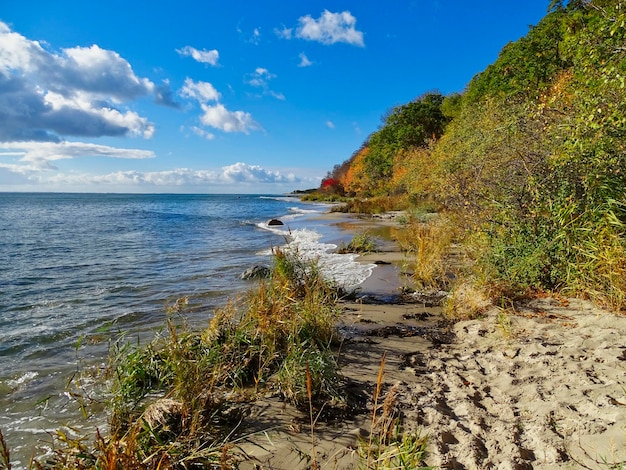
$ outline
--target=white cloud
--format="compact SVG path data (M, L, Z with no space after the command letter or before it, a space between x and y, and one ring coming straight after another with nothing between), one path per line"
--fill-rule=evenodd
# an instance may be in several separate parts
M293 28L288 28L284 26L283 27L282 29L274 28L274 32L277 37L284 39L291 39L293 35Z
M220 97L219 93L210 82L201 82L203 81L195 82L188 77L185 81L184 85L180 92L181 96L189 97L195 99L202 104L210 101L218 101Z
M299 54L300 62L298 65L298 67L307 67L313 65L313 62L309 60L305 53L301 53Z
M139 135L148 138L154 133L154 126L135 112L118 109L122 103L153 93L156 87L150 80L136 76L129 63L116 52L103 49L96 45L63 49L60 53L47 52L40 44L12 31L5 23L0 22L0 141L34 140L39 141L60 141L65 136L79 136L86 137Z
M285 96L281 93L273 91L269 87L269 81L277 77L266 69L261 67L257 67L254 72L247 75L245 82L249 85L263 90L263 95L267 95L272 96L280 100L284 100Z
M250 183L256 183L260 182L267 183L294 183L300 180L292 174L282 175L278 171L274 172L255 165L251 165L239 162L232 165L223 167L220 177L224 182L231 183L239 183L243 182Z
M177 49L176 52L182 56L187 56L191 57L198 62L215 66L219 59L219 53L216 49L208 51L205 49L199 50L190 46L186 46L181 49Z
M185 168L156 172L118 172L107 175L95 177L98 182L142 184L147 184L159 186L189 186L210 184L215 185L226 185L236 183L261 184L290 183L296 183L301 180L292 174L283 175L279 172L267 170L259 166L239 162L232 165L223 167L219 170L196 170Z
M191 79L187 78L183 87L179 92L181 96L195 99L200 105L203 113L200 117L200 121L202 125L221 130L225 132L241 132L247 134L251 131L261 129L258 123L252 118L251 114L243 111L228 111L225 106L218 102L221 96L217 90L209 82L195 82ZM214 138L214 134L206 131L197 126L192 128L192 132L199 136L210 140ZM264 69L256 69L261 71L260 78L269 73ZM215 105L209 105L208 102L215 102Z
M64 175L60 174L49 177L45 181L49 183L68 185L93 185L136 186L185 187L190 188L196 186L216 185L225 186L236 184L261 185L272 184L296 184L302 180L291 173L284 175L277 171L271 171L258 166L239 162L232 165L225 166L218 170L196 170L184 168L154 172L126 171L121 171L103 175L96 175L78 174Z
M332 121L328 120L326 122L326 126L331 129L334 129L335 128L335 124Z
M328 45L340 42L363 47L364 45L363 33L355 29L356 19L348 10L340 13L332 13L327 10L325 10L317 20L308 15L299 18L299 25L296 30L296 37L307 40L315 41Z
M127 149L89 143L75 142L32 142L0 142L0 158L7 157L19 156L18 163L7 164L1 163L0 166L17 173L24 173L55 169L52 162L59 160L83 157L102 157L132 159L141 159L152 158L156 155L151 151L136 149ZM2 149L8 150L4 153Z
M219 129L225 132L242 132L247 134L252 130L259 130L260 126L252 117L250 113L239 111L229 111L221 104L219 103L213 106L202 104L201 106L204 112L200 119L202 123L207 126Z
M254 28L251 34L248 37L248 33L244 32L244 30L238 24L236 30L242 37L242 41L256 45L260 44L261 36L261 28Z
M261 35L260 28L256 28L253 30L253 34L251 40L250 40L253 44L258 45L260 41L261 37Z
M134 73L129 63L113 51L102 49L95 44L87 48L80 47L64 49L64 57L57 58L56 63L61 66L56 70L61 72L60 83L54 83L63 94L70 94L77 90L106 99L112 98L120 102L140 97L151 93L154 88L153 83L144 78L138 78Z
M215 135L207 131L206 130L196 126L194 126L190 128L194 134L208 140L213 140L215 137Z

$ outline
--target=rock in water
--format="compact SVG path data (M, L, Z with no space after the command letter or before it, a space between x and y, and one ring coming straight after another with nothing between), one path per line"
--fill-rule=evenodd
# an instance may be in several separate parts
M268 221L268 226L281 226L285 224L281 221L277 219L272 219Z
M249 280L259 278L265 278L269 277L271 271L269 267L260 265L256 265L249 268L245 271L240 276L242 280Z

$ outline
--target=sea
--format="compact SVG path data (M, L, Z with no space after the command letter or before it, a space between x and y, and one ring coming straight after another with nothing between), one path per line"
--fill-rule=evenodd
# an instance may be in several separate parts
M375 266L358 262L354 255L335 254L336 245L351 238L351 234L320 216L329 210L329 205L306 203L290 195L80 194L70 193L0 193L0 429L9 447L14 469L27 468L31 457L52 450L53 437L60 430L75 437L106 426L105 398L101 381L111 353L122 345L144 345L162 331L172 306L183 297L188 303L177 319L192 328L206 326L214 311L250 288L253 281L241 280L241 274L253 265L272 265L272 251L277 247L296 250L300 256L315 260L328 278L348 289L357 288L371 273ZM284 225L267 224L272 219L279 219Z

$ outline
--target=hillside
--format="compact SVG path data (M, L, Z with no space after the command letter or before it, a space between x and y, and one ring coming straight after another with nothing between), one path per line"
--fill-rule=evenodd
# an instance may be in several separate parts
M348 160L334 167L322 184L322 191L359 200L386 200L386 207L436 210L455 226L455 243L463 245L473 265L465 277L482 284L493 298L510 297L530 292L550 291L589 298L616 311L626 307L626 256L624 231L626 220L626 10L619 0L574 0L567 2L553 1L545 17L524 37L503 47L496 61L474 77L463 92L445 96L431 91L404 105L389 109L381 125Z

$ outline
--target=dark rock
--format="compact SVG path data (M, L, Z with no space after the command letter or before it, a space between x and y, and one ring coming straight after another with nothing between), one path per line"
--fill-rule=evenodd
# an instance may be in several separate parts
M265 278L269 277L271 271L269 267L260 265L256 265L249 268L245 271L240 276L242 280L248 280L260 278Z
M268 221L268 226L281 226L285 224L281 221L277 219L272 219Z

